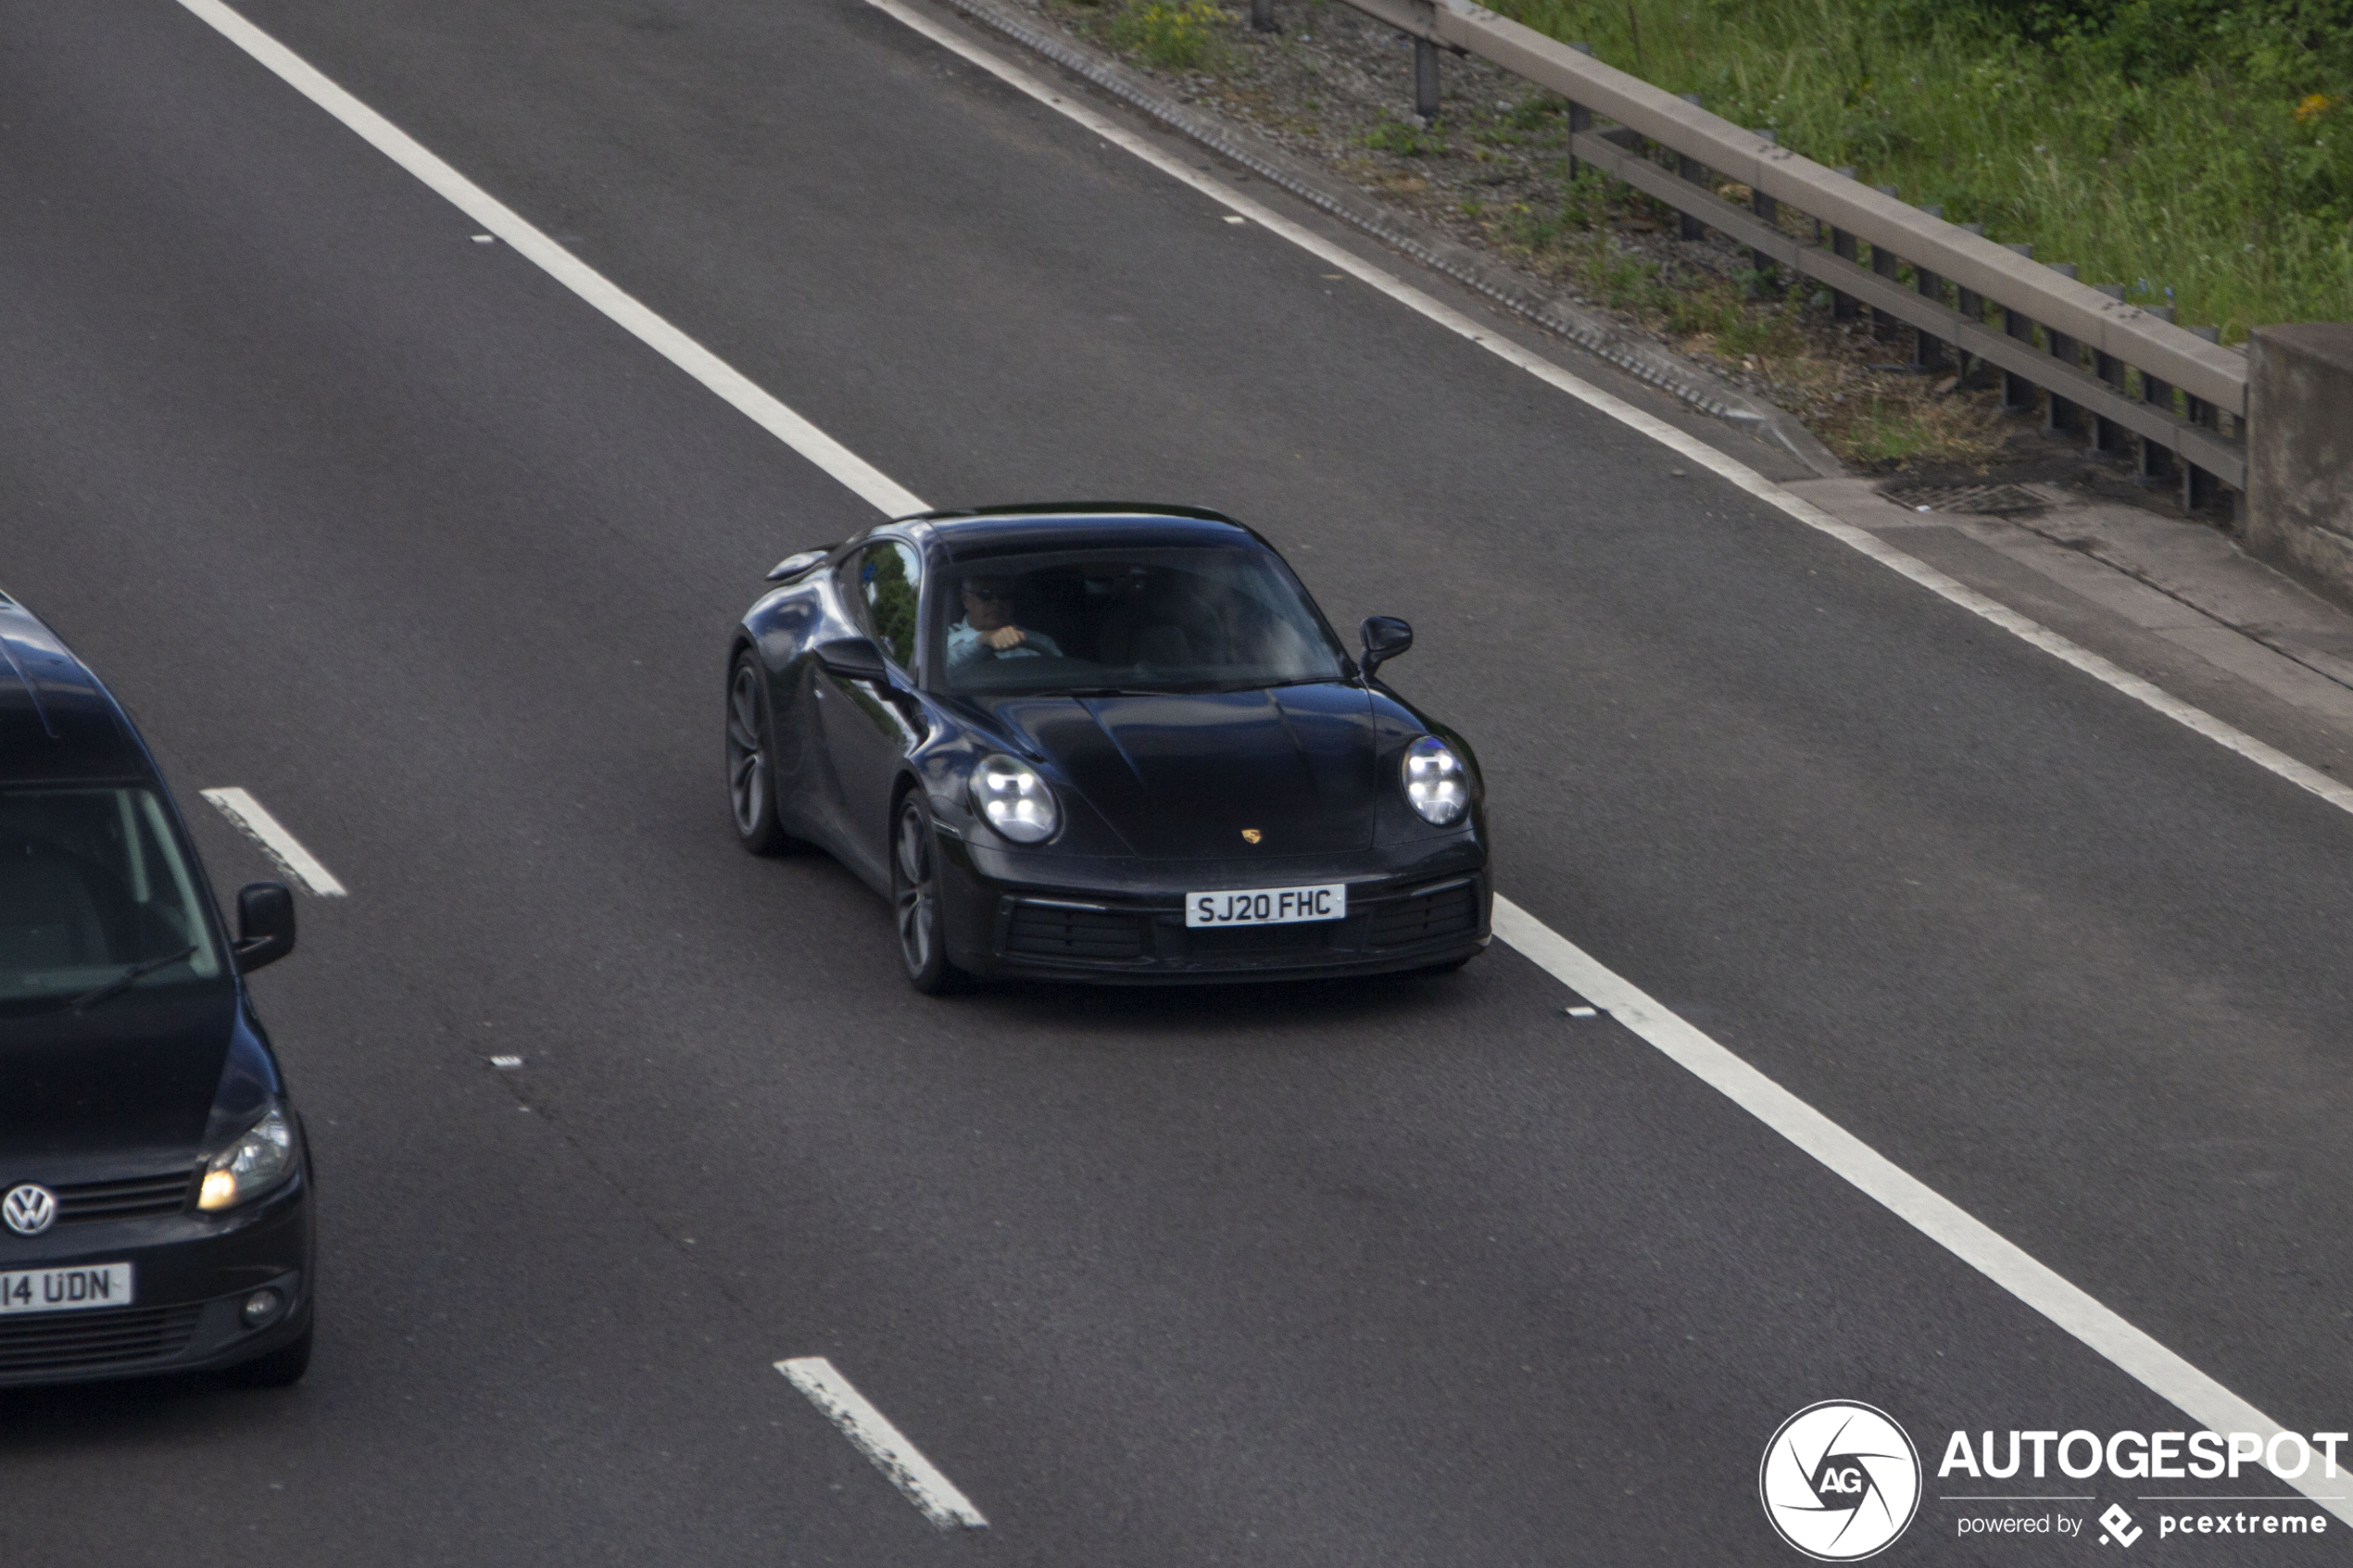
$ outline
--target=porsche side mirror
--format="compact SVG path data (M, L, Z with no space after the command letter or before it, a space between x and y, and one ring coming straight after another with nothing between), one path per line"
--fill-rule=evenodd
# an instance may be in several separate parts
M787 557L766 573L766 580L773 583L786 580L801 574L822 562L830 553L833 546L826 546L799 552Z
M887 683L886 666L880 651L869 638L849 637L833 640L820 645L813 651L821 665L831 673L844 678Z
M284 884L273 882L258 882L243 886L238 895L238 935L233 948L236 967L241 973L249 972L292 953L296 944L296 915L293 896Z
M1375 616L1365 619L1360 629L1364 650L1359 662L1365 678L1369 681L1382 663L1408 650L1412 646L1413 633L1408 621L1395 617Z

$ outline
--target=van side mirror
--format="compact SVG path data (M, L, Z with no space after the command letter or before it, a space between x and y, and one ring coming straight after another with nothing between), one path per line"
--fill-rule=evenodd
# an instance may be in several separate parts
M236 966L240 973L247 973L290 954L296 946L296 917L293 895L283 884L259 881L242 887L237 897L238 935L233 948Z
M1365 619L1360 629L1364 650L1359 661L1365 679L1369 681L1382 663L1408 650L1413 644L1413 633L1408 621L1395 617L1375 616Z
M813 651L821 665L832 674L849 679L884 683L888 679L882 653L869 638L854 636L832 640L819 645Z

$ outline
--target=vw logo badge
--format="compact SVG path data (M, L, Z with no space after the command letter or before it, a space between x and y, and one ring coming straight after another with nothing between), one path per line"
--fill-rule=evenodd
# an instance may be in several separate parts
M0 1202L0 1216L14 1232L28 1236L41 1235L54 1223L57 1215L57 1202L49 1189L34 1184L24 1184L11 1189Z

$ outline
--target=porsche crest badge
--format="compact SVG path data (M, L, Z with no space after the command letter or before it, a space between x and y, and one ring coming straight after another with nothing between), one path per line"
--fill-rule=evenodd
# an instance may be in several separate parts
M1245 828L1240 830L1241 835L1246 842L1254 845L1262 841L1263 834L1261 830L1254 828Z

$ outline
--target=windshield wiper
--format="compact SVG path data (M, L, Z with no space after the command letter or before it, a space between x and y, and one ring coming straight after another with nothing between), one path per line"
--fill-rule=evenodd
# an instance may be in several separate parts
M79 997L69 1003L67 1010L81 1012L97 1005L122 992L140 978L194 956L199 948L192 945L178 952L135 964L115 978Z

